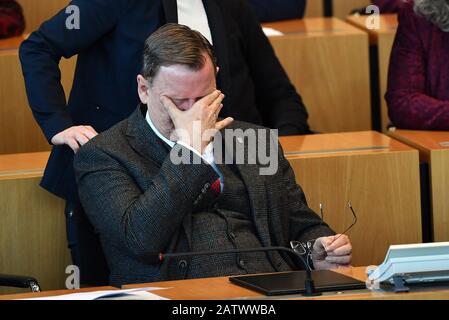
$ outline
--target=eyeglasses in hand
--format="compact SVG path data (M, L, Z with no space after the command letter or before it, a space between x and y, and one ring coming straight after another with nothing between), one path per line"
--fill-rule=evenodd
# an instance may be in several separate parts
M313 239L306 242L296 241L290 241L290 245L293 250L299 254L303 255L307 255L307 262L309 265L309 259L324 259L327 254L325 250L314 250L314 244L317 239ZM343 235L347 233L357 222L357 216L350 202L349 201L347 205L351 212L353 217L352 223L341 233L332 241L334 242ZM320 202L320 209L321 221L324 222L324 211L323 206ZM310 264L309 267L310 269Z

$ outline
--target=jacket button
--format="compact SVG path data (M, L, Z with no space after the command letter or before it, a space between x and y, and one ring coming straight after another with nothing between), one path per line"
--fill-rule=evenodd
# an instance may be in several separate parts
M239 266L243 268L245 267L245 263L244 260L240 260L239 262Z
M180 260L182 261L179 261L178 266L179 270L180 268L181 270L186 268L187 266L187 261L185 260Z

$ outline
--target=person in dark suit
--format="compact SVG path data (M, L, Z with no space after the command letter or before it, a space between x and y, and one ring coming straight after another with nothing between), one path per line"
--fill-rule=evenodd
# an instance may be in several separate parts
M294 174L279 145L276 136L266 128L228 118L218 120L218 115L225 102L225 95L216 88L215 76L218 70L209 42L199 33L179 24L167 24L151 35L145 43L142 74L137 76L138 90L141 104L130 117L94 138L82 147L75 157L74 165L82 204L89 218L98 231L111 272L110 283L114 285L142 282L290 270L301 266L294 259L278 252L214 255L165 260L162 264L154 261L155 253L215 251L272 246L288 246L291 240L302 241L314 240L310 257L315 269L325 269L350 264L352 248L347 235L336 235L307 205L303 192L296 183ZM272 163L266 168L259 153L260 149L267 150Z
M168 22L190 23L209 36L213 44L220 68L218 75L218 86L227 96L221 115L279 129L281 135L301 134L309 132L306 109L275 55L246 0L166 0L152 1L130 0L73 0L67 14L65 9L46 22L23 43L20 49L20 56L29 102L36 119L53 148L41 184L47 190L67 200L66 214L69 242L74 262L81 270L81 283L102 284L106 280L100 276L107 273L104 262L96 261L101 256L100 247L93 245L95 239L85 234L92 234L79 203L73 169L73 154L91 138L129 116L138 104L138 98L134 86L134 80L141 68L140 57L145 39L160 26ZM59 62L62 57L67 58L78 54L77 65L72 90L67 104L60 80Z
M249 0L260 22L269 22L285 20L292 19L299 19L303 18L305 11L307 0Z

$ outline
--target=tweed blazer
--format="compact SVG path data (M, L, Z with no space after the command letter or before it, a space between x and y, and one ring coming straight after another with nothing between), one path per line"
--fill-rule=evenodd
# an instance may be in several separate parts
M151 129L145 119L146 106L140 106L131 116L98 136L82 147L75 157L74 164L81 202L90 220L99 233L111 274L110 282L114 285L161 280L180 279L186 277L186 259L171 259L160 263L154 259L158 252L188 252L190 247L191 219L194 206L213 207L215 196L211 186L218 176L211 166L204 162L190 150L178 144L171 150ZM288 246L290 240L307 240L334 233L307 205L305 197L300 187L296 184L294 174L276 141L269 135L267 129L247 123L235 121L228 129L239 129L233 139L216 140L214 148L223 147L223 154L235 151L239 142L246 151L248 147L245 129L261 129L257 134L258 144L270 151L270 144L277 153L278 168L273 175L260 175L259 170L265 166L253 155L247 155L243 164L236 164L239 174L247 189L251 205L251 217L262 246ZM281 253L273 252L269 256L275 266L285 261L295 268L294 262ZM176 164L171 158L171 154L183 152L196 164Z

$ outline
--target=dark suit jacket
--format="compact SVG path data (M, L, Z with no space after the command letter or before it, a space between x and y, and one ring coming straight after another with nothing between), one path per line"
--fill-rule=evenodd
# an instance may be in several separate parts
M306 4L307 0L249 0L260 22L268 22L284 20L291 19L298 19L303 18L305 12Z
M130 117L98 136L82 147L75 157L75 169L81 202L91 222L98 231L111 272L111 284L116 285L128 283L185 278L187 269L178 267L178 262L185 259L172 259L160 265L154 261L154 254L161 252L188 252L190 247L191 215L195 205L205 208L212 206L215 198L210 185L219 177L210 165L204 164L175 164L171 161L168 146L154 134L143 116L147 108L138 109ZM289 246L289 241L295 239L304 241L333 233L307 205L303 192L296 183L294 174L280 147L275 146L278 156L278 171L273 175L262 176L258 174L261 166L254 156L256 164L237 164L238 171L245 184L252 203L251 211L257 235L263 246ZM270 256L274 265L279 265L279 258L293 265L289 258L274 251ZM237 138L222 144L222 150L233 150L235 158L235 140L239 141L240 134ZM190 150L180 145L175 145L171 152L186 151L192 158L196 157ZM235 122L231 128L249 129L257 127L241 122ZM268 133L268 139L258 136L258 140L270 151L268 142L275 143ZM244 144L245 155L248 146Z
M102 132L131 114L138 102L135 76L140 72L144 40L162 24L177 21L176 0L153 1L131 0L75 0L70 3L78 6L80 11L80 30L70 30L66 28L67 15L64 10L45 23L24 42L19 50L29 101L34 115L49 141L57 133L73 125L92 125L98 132ZM232 116L238 119L280 129L281 134L298 134L308 132L306 110L275 56L273 51L245 0L204 0L219 66L218 85L227 96L221 116ZM73 153L68 146L54 146L42 183L47 190L65 198L77 198L72 167ZM60 80L59 62L62 57L68 58L78 53L78 60L73 87L67 106Z

